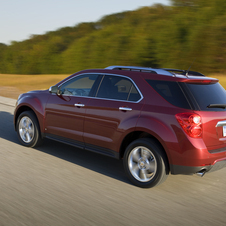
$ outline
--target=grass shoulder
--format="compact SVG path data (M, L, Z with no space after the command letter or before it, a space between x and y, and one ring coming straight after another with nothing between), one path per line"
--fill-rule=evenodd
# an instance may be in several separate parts
M3 96L17 99L18 96L22 93L27 92L33 90L43 90L47 89L51 86L54 85L65 78L69 76L69 74L56 74L34 75L29 75L9 74L0 74L0 96ZM221 85L226 89L226 74L211 74L207 76L219 79Z

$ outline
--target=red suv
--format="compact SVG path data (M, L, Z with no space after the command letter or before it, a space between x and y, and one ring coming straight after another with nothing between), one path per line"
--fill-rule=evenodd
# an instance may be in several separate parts
M22 144L29 147L33 147L41 143L43 138L47 138L119 159L123 159L125 170L131 182L140 187L153 187L164 181L169 173L174 174L197 174L202 176L207 172L211 172L226 167L226 92L219 83L217 79L206 77L199 72L170 69L158 69L139 67L117 66L111 66L104 69L85 70L74 74L55 85L44 91L32 91L19 96L15 110L14 119L15 129Z

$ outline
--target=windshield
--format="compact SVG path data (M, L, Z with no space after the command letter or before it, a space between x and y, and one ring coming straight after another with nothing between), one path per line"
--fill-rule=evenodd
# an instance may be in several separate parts
M187 88L188 88L199 106L200 110L205 111L226 111L222 106L225 106L226 104L226 92L224 88L218 83L210 84L192 84L186 83ZM207 106L211 106L212 104L212 108ZM213 106L215 105L216 107Z

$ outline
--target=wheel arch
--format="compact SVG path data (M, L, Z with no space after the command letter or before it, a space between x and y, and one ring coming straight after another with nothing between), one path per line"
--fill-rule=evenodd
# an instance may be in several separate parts
M126 136L123 140L120 147L119 153L119 157L121 160L124 156L125 151L127 146L135 140L142 138L148 138L156 142L159 147L161 147L162 150L164 155L165 155L165 159L170 170L169 158L171 157L167 154L166 148L160 141L156 136L155 136L149 133L142 131L135 131L126 135Z
M35 112L31 107L24 105L20 107L16 110L16 111L14 115L14 129L16 130L17 125L17 121L20 114L26 111L32 111L34 114L39 124L39 130L40 128L40 123L37 116Z

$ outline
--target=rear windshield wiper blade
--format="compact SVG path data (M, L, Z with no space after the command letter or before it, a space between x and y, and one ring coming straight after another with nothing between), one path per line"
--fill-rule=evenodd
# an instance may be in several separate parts
M211 104L206 107L208 108L220 108L225 109L226 108L226 104Z

